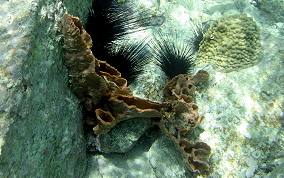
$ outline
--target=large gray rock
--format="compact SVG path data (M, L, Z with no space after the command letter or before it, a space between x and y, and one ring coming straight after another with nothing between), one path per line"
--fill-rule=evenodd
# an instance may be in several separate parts
M1 1L0 36L0 41L1 45L0 52L0 109L0 177L83 177L86 167L86 161L85 140L83 134L81 111L77 100L68 88L68 74L63 62L63 57L61 35L61 21L62 15L68 11L70 13L85 19L90 7L90 2L84 1L70 0L64 3L53 0L40 0L36 1L30 0L25 1L18 0L14 1Z

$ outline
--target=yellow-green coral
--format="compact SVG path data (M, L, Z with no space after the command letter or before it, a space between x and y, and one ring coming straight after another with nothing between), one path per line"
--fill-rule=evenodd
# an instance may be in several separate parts
M215 21L212 27L204 34L203 39L200 44L198 53L197 63L204 64L204 63L213 65L216 70L224 72L229 72L249 67L254 65L259 62L261 51L260 37L259 30L256 24L251 17L247 17L246 15L227 15Z

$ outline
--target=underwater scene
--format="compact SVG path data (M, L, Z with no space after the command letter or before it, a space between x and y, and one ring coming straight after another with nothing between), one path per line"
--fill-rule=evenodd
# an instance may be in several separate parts
M106 178L274 178L284 178L284 0L278 0L130 0L71 0L67 1L57 0L15 0L0 2L0 41L1 45L0 84L0 177L71 177Z

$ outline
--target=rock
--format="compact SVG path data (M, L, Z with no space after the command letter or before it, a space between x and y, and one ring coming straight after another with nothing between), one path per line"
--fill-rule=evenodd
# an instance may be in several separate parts
M61 25L62 15L67 11L85 19L91 5L87 2L82 3L74 0L68 1L68 4L60 1L34 1L30 0L24 1L17 1L1 1L1 16L0 20L2 25L1 30L1 47L0 52L1 56L0 77L0 106L1 110L0 117L0 177L83 177L87 165L84 134L81 120L82 116L78 101L71 92L68 86L68 77L67 70L63 63L63 57L61 37Z
M151 178L162 177L178 177L176 178L194 177L197 173L192 173L188 171L185 164L181 163L182 157L180 153L176 148L174 143L167 138L162 134L158 128L153 128L145 135L149 135L152 137L145 136L141 137L138 141L136 145L128 152L123 154L112 153L104 154L96 154L90 155L88 162L90 163L89 168L87 172L86 177L94 178L117 177L147 177Z
M125 153L129 151L133 146L134 144L146 130L150 126L151 122L152 121L148 118L136 118L134 119L125 121L120 123L115 127L107 134L100 134L96 140L96 145L98 150L105 153Z

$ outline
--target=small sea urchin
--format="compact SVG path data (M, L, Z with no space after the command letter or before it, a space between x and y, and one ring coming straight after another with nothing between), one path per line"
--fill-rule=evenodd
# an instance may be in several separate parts
M150 60L150 54L148 49L146 48L147 44L147 38L145 38L145 39L137 41L135 41L131 43L125 42L121 45L113 48L116 48L110 51L112 51L107 59L107 61L110 65L115 66L116 69L121 72L123 78L124 78L130 83L142 72L144 65L146 65Z
M155 37L153 38L155 39L152 46L156 60L158 61L158 64L165 73L169 79L171 79L175 76L179 75L180 74L187 74L191 73L192 67L193 69L194 63L192 57L192 50L189 43L185 43L178 39L177 35L173 38L174 40L172 43L170 38L169 40L169 36L163 37L161 33L157 32Z

